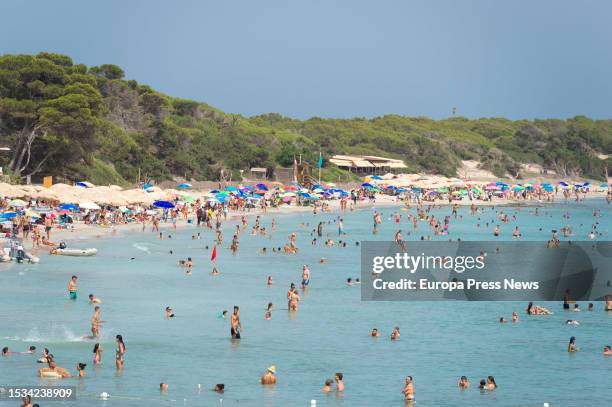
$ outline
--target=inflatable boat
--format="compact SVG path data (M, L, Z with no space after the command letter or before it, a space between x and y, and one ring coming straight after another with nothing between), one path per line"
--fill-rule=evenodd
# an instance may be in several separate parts
M59 248L51 250L51 254L67 256L85 257L89 256L93 256L97 254L97 249L93 248L80 249L74 248Z

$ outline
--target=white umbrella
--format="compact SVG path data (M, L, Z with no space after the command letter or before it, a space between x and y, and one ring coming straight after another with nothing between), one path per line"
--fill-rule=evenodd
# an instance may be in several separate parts
M80 208L84 209L97 210L102 208L97 204L93 202L83 202L79 203L79 205Z

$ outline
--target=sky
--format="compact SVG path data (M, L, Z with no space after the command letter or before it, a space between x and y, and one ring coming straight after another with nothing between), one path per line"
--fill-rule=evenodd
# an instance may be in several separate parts
M95 1L69 0L19 0L0 3L0 54L55 52L70 55L75 62L91 66L109 63L121 66L128 77L169 95L202 101L228 112L249 116L273 112L301 119L312 117L372 117L390 114L439 118L450 117L455 106L457 115L468 117L549 118L565 118L583 115L599 119L612 117L612 1L606 0L277 0L113 0Z

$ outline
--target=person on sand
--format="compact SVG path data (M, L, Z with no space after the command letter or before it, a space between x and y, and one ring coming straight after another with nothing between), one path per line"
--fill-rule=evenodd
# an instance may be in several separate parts
M38 369L38 376L43 377L51 373L54 373L58 375L62 378L67 378L71 377L71 375L66 369L59 367L58 367L56 363L52 361L52 362L49 363L49 367L43 368Z
M72 301L77 299L77 276L72 275L70 282L68 286L69 297Z
M239 308L238 306L234 306L233 310L233 314L231 316L230 326L230 330L231 338L234 339L239 339L242 337L241 336L240 332L242 328L239 315Z
M407 376L405 381L405 385L402 391L403 394L405 398L405 400L410 401L414 400L414 387L413 380L412 376Z
M273 365L267 368L267 372L261 377L261 384L264 385L272 385L276 384L277 380L275 375L276 373L276 367Z
M345 386L343 380L343 373L337 372L339 373L336 373L334 378L336 385L336 391L341 392L343 392L345 388Z
M101 304L102 302L99 298L94 296L93 294L89 294L88 299L89 297L89 302L92 304Z

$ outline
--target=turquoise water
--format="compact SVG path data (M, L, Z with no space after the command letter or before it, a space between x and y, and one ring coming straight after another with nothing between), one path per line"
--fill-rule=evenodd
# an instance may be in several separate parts
M74 373L76 362L88 362L86 379L63 379L60 384L79 386L78 400L53 405L98 406L185 405L194 406L309 406L312 398L321 406L403 406L402 386L406 375L413 375L418 406L541 406L544 401L554 406L604 406L612 397L612 358L602 356L603 346L612 342L612 313L605 313L598 302L594 312L564 313L558 303L543 304L555 311L554 317L526 317L523 303L461 302L360 302L360 286L346 286L346 277L360 277L358 240L391 240L398 227L389 217L396 209L379 207L384 220L378 235L371 235L372 209L343 214L348 247L312 246L310 232L321 221L333 221L339 214L311 214L277 215L277 230L271 239L242 233L238 255L233 258L228 249L235 222L224 224L224 248L219 250L218 267L222 276L209 275L213 232L195 227L170 232L174 238L159 241L155 233L135 231L120 237L77 242L74 246L99 248L97 258L44 257L41 265L15 265L0 272L0 344L19 352L31 345L50 348L59 365ZM611 228L609 208L602 200L540 208L537 218L530 207L518 210L518 220L502 226L502 236L509 241L516 223L527 240L548 240L551 229L572 225L576 239L586 239L591 225L598 220L600 232ZM33 385L47 383L36 377L36 354L0 358L0 385ZM451 220L451 237L476 240L491 239L494 211L486 207L479 229L466 208L459 208L463 219ZM89 321L93 310L86 297L91 292L102 298L102 319L108 321L102 329L103 365L93 367L93 342L79 338L89 333ZM311 265L311 286L302 296L298 313L288 313L285 295L290 282L300 283L302 263ZM229 339L229 321L218 317L223 309L231 310L235 304L240 306L244 338L237 342ZM322 383L336 372L344 373L346 390L343 395L321 393ZM114 365L114 336L122 333L127 347L124 370L118 374ZM274 254L270 247L283 245L292 231L298 231L299 255ZM259 386L259 377L272 363L277 367L278 383L274 389ZM79 300L67 300L66 289L71 274L79 275ZM402 219L405 240L432 233L424 222L408 237L412 224ZM479 379L493 374L500 388L483 394L477 388ZM176 266L178 260L191 256L195 263L192 277ZM455 384L461 374L469 377L473 388L461 392ZM519 312L520 324L498 324L501 314L509 319L513 310ZM581 353L566 353L568 338L574 334ZM401 326L402 337L394 343L388 339L393 326ZM265 307L270 300L275 306L271 321L264 320ZM209 390L217 383L225 383L227 391L221 396ZM166 305L172 306L177 317L168 321L163 314ZM161 395L157 388L162 380L171 386L168 394ZM324 229L337 241L337 227L330 223ZM577 318L582 325L574 328L563 323L568 318ZM368 336L374 326L383 333L378 339ZM95 397L104 390L112 396L106 402ZM434 209L438 216L450 215L450 208ZM276 281L271 288L265 284L268 274ZM593 218L593 208L601 209L602 217ZM203 240L190 239L199 230ZM323 266L317 262L323 255L328 261ZM270 229L270 216L261 222ZM269 254L258 253L265 245ZM516 210L503 208L510 216ZM561 216L571 213L569 221ZM299 229L302 222L311 224Z

